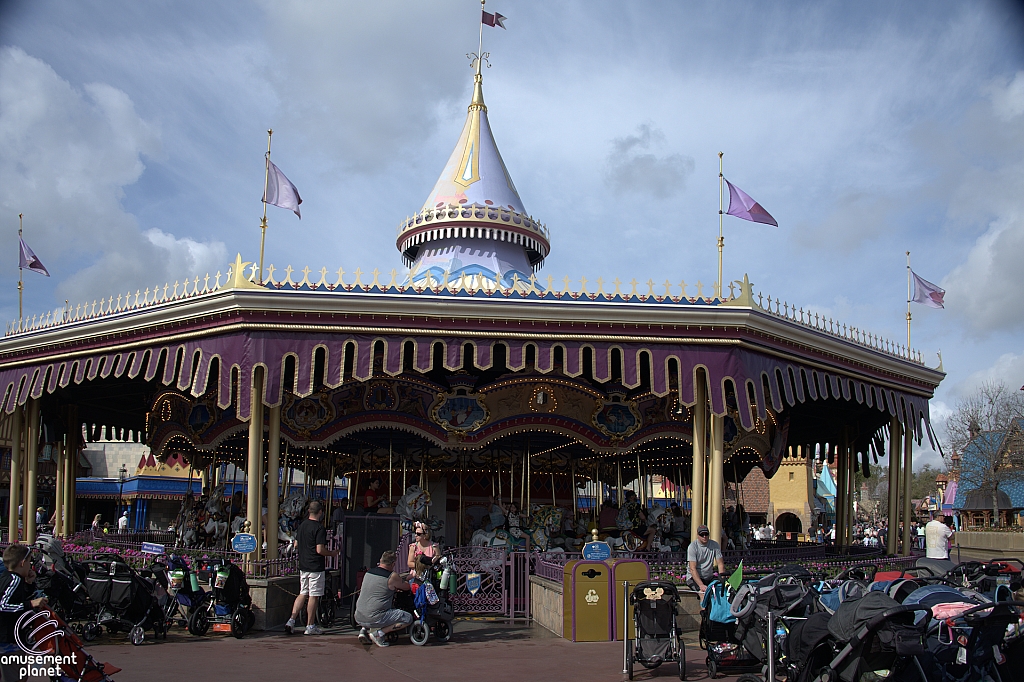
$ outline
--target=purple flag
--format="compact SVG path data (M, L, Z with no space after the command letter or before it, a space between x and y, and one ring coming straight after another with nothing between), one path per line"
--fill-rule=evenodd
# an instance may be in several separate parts
M919 303L932 308L944 308L943 301L945 291L939 287L923 279L911 270L914 284L913 295L911 302Z
M506 28L503 22L508 18L498 13L492 14L482 10L482 23L488 26Z
M765 209L742 190L725 179L729 189L730 199L727 214L746 220L778 227L778 223Z
M20 245L20 252L19 267L24 268L29 270L49 277L50 275L48 271L24 240L19 237Z
M299 207L302 201L297 189L272 161L268 160L267 186L263 202L283 208L290 209L301 219Z

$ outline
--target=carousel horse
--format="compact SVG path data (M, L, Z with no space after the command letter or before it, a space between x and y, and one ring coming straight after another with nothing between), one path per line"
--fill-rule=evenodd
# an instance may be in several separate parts
M396 511L402 519L404 527L407 520L410 528L413 521L421 520L427 520L428 511L431 500L429 492L423 490L417 485L412 485L407 488L406 492L399 501L396 507Z
M190 490L183 498L181 507L174 523L176 538L176 545L180 547L190 547L194 545L198 539L198 535L196 527L196 521L198 514L198 507Z
M529 525L525 530L530 537L531 545L539 551L544 552L550 551L555 548L551 540L560 535L564 511L559 507L551 505L535 505L529 519Z
M286 498L280 505L278 524L278 533L279 547L280 554L288 554L297 550L297 539L296 535L298 527L301 523L301 514L307 503L307 499L302 493L294 493Z
M525 550L526 544L525 536L519 539L513 538L507 530L499 528L491 531L487 531L482 529L477 529L473 534L470 541L471 547L489 547L502 548L509 552L517 550Z

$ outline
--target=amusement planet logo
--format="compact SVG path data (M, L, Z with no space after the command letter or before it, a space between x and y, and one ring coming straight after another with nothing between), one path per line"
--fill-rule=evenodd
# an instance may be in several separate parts
M73 652L69 655L51 654L39 648L51 640L56 640L66 634L64 630L59 628L59 623L46 612L25 611L17 620L14 632L16 645L21 649L22 653L7 653L0 655L0 661L5 665L15 665L19 667L19 678L24 679L31 676L58 678L62 675L60 665L70 665L77 666L77 654ZM22 632L28 632L28 644L24 638ZM55 645L54 651L58 650Z

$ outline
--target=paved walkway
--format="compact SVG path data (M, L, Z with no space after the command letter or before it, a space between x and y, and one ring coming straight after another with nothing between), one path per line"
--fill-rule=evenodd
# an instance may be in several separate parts
M538 682L576 680L620 682L627 678L622 673L622 642L571 643L539 627L480 621L457 621L452 639L448 644L429 643L424 647L416 647L405 637L389 648L361 645L351 630L336 629L321 637L287 636L277 632L254 633L239 641L229 636L192 637L176 629L166 641L148 642L138 647L125 643L123 635L98 641L86 649L95 657L124 669L113 678L118 682L179 682L183 680L255 680L330 679L355 680L415 680L425 682L464 682L471 679L492 682ZM692 642L688 644L687 680L708 680L704 653ZM638 667L634 680L678 680L676 664L666 664L652 672ZM736 679L719 677L723 681Z

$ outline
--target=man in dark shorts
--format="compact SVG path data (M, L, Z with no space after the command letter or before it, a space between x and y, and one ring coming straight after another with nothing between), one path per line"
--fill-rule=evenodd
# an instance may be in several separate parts
M323 634L316 622L316 614L319 598L323 596L326 582L326 567L325 556L337 557L340 551L327 549L326 531L321 522L324 512L322 503L318 500L314 500L309 503L309 516L299 527L296 535L298 548L300 577L300 592L293 604L291 616L285 625L285 633L292 634L297 620L304 605L307 611L307 624L304 634L309 635Z

